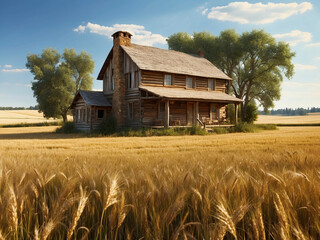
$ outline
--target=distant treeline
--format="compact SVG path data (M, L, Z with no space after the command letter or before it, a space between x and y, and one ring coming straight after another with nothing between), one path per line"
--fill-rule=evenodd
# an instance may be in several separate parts
M35 106L25 107L0 107L0 110L38 110L38 106L36 104Z
M320 112L320 108L313 107L311 108L306 108L308 109L302 108L298 108L292 109L294 108L288 108L275 110L271 110L269 114L268 112L269 115L278 115L293 116L302 115L306 115L309 113L311 113ZM263 111L259 111L259 114L264 115L268 115Z

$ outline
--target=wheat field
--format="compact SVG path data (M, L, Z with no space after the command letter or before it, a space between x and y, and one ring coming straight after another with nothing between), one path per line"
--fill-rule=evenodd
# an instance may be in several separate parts
M320 123L320 113L309 113L308 115L300 116L291 116L271 115L258 115L258 118L256 122L254 123L261 124L309 124Z
M320 127L284 127L277 130L254 133L240 133L220 135L167 137L117 137L88 137L80 135L66 135L51 133L56 127L34 127L14 129L0 129L0 156L1 160L0 183L0 239L178 239L320 239Z
M38 110L0 110L0 125L9 124L29 123L34 123L51 122L58 121L55 119L47 119L43 117L43 113L39 113ZM68 119L72 120L72 117L68 116Z

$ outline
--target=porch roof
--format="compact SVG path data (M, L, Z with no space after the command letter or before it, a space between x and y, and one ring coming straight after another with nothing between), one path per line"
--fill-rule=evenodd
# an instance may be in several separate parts
M239 103L244 101L240 99L227 94L222 92L212 91L204 91L192 89L177 88L165 87L142 86L141 86L140 89L143 90L147 91L157 96L170 99L173 99L198 100L215 101L229 103Z
M77 100L80 97L85 101L86 105L91 106L108 107L112 107L112 105L111 104L103 93L102 91L89 91L79 90L75 97L71 106L71 108L74 107L75 104Z

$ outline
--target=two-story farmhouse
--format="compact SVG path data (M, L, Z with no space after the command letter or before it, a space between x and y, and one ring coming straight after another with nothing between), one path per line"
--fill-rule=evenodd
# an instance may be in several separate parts
M131 42L131 33L119 31L113 34L113 47L110 51L101 69L97 79L103 81L103 92L85 91L79 91L75 97L71 107L75 109L74 120L78 129L90 129L96 127L108 114L113 114L119 126L184 126L193 125L201 122L211 125L226 121L226 104L235 104L236 113L239 103L243 101L226 93L226 86L230 78L203 57L191 55L180 52L133 44Z

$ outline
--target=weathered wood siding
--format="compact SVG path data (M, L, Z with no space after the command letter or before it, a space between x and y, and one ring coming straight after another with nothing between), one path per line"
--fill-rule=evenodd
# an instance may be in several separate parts
M201 121L205 118L208 119L206 118L210 118L210 103L208 102L200 102L199 105L199 117Z
M169 108L169 121L170 125L187 125L187 103L184 101L170 101Z
M105 107L87 106L82 98L81 98L77 100L77 101L74 108L74 115L73 117L75 128L82 131L89 131L92 129L96 129L101 123L105 118L111 115L111 107ZM104 117L102 118L98 118L98 110L103 110L104 112Z
M201 90L208 90L208 79L206 78L200 78L198 77L197 76L195 85L196 89Z
M177 74L173 75L173 84L175 87L179 87L184 88L186 87L186 76L184 75L175 75Z
M144 85L161 86L165 85L164 84L164 73L159 72L145 71L141 71L141 84Z
M156 124L156 120L158 120L158 100L142 100L141 103L141 108L142 108L141 112L142 124L145 125L151 126Z
M103 79L103 92L106 96L109 101L112 102L114 83L114 67L113 60L112 58L108 65L105 72Z
M186 88L186 80L188 76L186 75L174 74L159 72L148 71L142 70L141 73L141 80L140 84L143 85L158 86L173 87L177 87ZM208 91L209 89L208 80L209 82L210 78L196 77L191 77L195 80L194 85L196 90ZM215 91L224 92L226 91L226 86L227 80L217 79L215 79ZM172 77L172 86L165 86L164 82L164 78L165 74L170 74Z
M215 84L215 89L216 91L225 93L226 91L226 80L222 80L218 79L220 80L217 79L215 82L216 86Z

